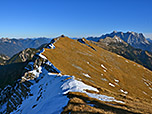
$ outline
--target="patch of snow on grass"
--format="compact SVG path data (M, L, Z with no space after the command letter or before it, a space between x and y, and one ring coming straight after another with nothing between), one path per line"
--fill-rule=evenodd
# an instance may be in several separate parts
M144 94L147 95L147 93L143 91Z
M124 102L123 101L119 101L114 98L115 97L110 97L105 95L101 95L92 93L87 93L88 96L94 98L95 98L102 101L112 102L112 101L124 104Z
M105 78L101 78L101 80L105 81L109 81Z
M49 48L51 49L55 49L55 46L51 43L50 45L49 43Z
M111 83L109 83L110 86L115 87L115 85Z
M46 50L44 48L38 53L36 53L38 56L44 59L48 59L43 55L40 53L42 53Z
M92 77L88 74L82 73L85 77L91 78Z
M125 94L128 94L128 92L123 90L124 89L120 89L121 92Z
M151 91L152 89L151 87L150 87L149 88Z
M117 55L117 57L122 57L119 55Z
M74 64L71 65L80 70L83 70L81 67Z
M129 63L128 60L124 60L128 63Z
M119 80L115 79L113 80L118 83L119 83Z
M102 70L105 72L106 72L106 70Z
M47 59L45 56L40 53L39 56L44 59Z
M71 79L70 79L65 82L64 83L61 87L63 92L63 94L67 94L69 92L81 92L86 93L85 89L86 90L90 90L94 91L99 92L97 89L91 86L87 85L80 81L74 79L76 78L73 76L72 75Z
M146 86L149 86L149 84L145 82L144 82Z
M105 69L106 70L108 69L102 64L101 63L101 67Z

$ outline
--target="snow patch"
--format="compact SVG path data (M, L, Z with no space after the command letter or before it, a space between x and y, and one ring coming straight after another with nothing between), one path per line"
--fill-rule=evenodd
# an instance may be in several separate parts
M109 83L110 86L115 87L115 85L111 83Z
M119 80L115 79L113 80L118 83L119 83Z
M125 60L125 62L129 63L128 60Z
M120 89L121 92L125 94L128 94L128 92L123 90L124 89Z
M150 87L149 88L151 91L152 89L151 87Z
M80 70L83 70L81 67L74 64L71 65Z
M88 96L94 98L95 98L102 101L112 102L112 101L124 104L124 102L123 101L119 101L114 98L115 97L110 97L105 95L101 95L97 94L87 93Z
M105 81L109 81L105 78L101 78L101 80Z
M106 70L102 70L105 72L106 72Z
M149 86L149 84L145 82L144 82L146 86Z
M55 49L55 47L52 43L48 45L48 48L53 49Z
M106 70L108 69L102 64L101 63L101 67L105 69Z
M147 93L143 91L144 94L147 95Z
M73 76L72 75L71 79L67 80L61 87L63 91L63 94L67 94L69 92L79 92L88 93L84 90L90 90L94 91L99 92L97 89L91 86L87 85L80 81L74 79L76 78Z
M92 77L88 74L82 73L85 77L91 78Z
M119 55L117 55L117 57L122 57Z

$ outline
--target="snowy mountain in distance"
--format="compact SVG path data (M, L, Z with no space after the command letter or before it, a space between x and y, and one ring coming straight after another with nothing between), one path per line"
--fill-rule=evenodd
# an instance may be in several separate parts
M112 37L112 38L116 36L120 38L127 43L136 48L143 49L141 50L146 50L152 52L152 45L145 37L142 33L130 32L126 32L126 33L114 31L112 33L103 35L100 37L94 37L96 38L92 37L88 37L87 39L89 40L96 41L96 42L100 40L101 39L103 39L107 37Z
M51 41L51 38L33 38L29 39L31 38L23 39L13 39L5 38L1 38L0 41L0 47L1 51L0 49L0 54L3 54L7 56L11 57L21 51L27 48L37 48L41 45L47 43Z
M40 52L36 53L31 61L24 67L25 73L17 80L15 84L11 86L9 85L4 88L1 92L0 101L0 112L4 114L10 113L13 114L42 114L40 113L49 114L56 114L60 113L64 114L77 113L109 113L113 114L116 113L120 114L139 113L152 113L151 104L152 100L151 95L152 97L152 72L144 67L138 64L123 57L105 50L91 43L85 39L81 39L75 40L64 36L53 39Z

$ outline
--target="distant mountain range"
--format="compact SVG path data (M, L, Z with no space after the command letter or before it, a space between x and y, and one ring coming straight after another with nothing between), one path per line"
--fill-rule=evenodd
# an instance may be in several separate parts
M37 38L31 39L33 38L29 39L13 39L5 38L1 38L0 41L0 54L3 54L7 56L11 57L15 54L16 54L21 51L27 48L38 48L40 45L50 42L51 38Z
M103 38L109 37L114 38L116 36L120 38L121 39L135 48L140 48L138 49L146 50L152 52L152 43L146 39L142 33L130 32L126 32L126 33L114 31L112 33L103 35L99 37L88 37L87 40L90 40L98 42L100 39L105 39Z

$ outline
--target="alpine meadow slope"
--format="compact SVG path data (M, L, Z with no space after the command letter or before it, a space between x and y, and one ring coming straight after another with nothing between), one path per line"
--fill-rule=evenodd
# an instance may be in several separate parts
M0 103L0 112L5 114L9 113L16 114L22 113L23 114L34 114L41 113L45 114L52 113L60 113L64 114L71 113L106 113L110 114L119 113L152 113L152 72L146 68L140 65L121 56L101 48L83 38L77 40L71 39L65 36L61 36L52 40L38 53L37 52L34 56L24 68L25 72L21 78L22 79L18 79L14 85L5 87L1 92Z

